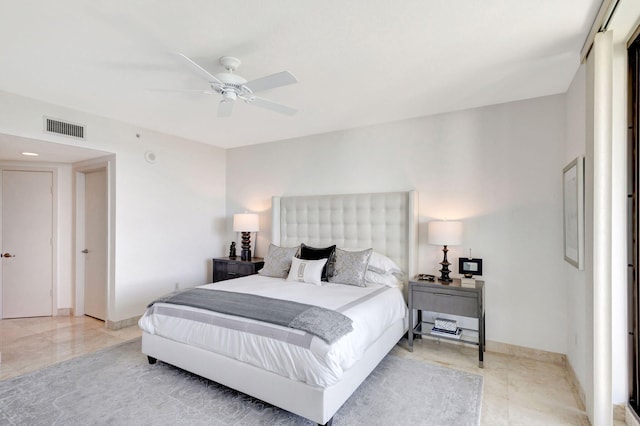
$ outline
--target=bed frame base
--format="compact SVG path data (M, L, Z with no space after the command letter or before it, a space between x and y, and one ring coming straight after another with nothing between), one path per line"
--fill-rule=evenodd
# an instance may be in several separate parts
M337 383L326 388L308 385L302 382L290 379L237 360L200 348L178 342L144 332L142 336L142 352L147 355L151 365L157 359L224 385L311 420L321 425L331 425L334 415L337 411L407 331L405 320L401 319L389 327L367 350L360 361L344 373L342 379Z

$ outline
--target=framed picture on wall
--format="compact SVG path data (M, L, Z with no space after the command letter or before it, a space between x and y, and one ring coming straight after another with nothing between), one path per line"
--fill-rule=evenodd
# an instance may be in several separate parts
M564 250L564 259L569 263L581 270L584 268L584 157L578 156L563 169L563 196Z

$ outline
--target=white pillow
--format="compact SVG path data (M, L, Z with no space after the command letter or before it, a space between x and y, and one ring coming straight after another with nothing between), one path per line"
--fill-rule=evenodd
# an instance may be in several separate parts
M367 269L382 274L397 274L401 276L403 275L401 268L392 260L386 256L377 252L373 251L368 264ZM343 250L348 251L360 251L364 249L347 248L343 248Z
M287 280L307 283L317 285L322 285L321 276L322 278L322 271L328 259L310 260L306 260L293 257Z
M402 274L401 268L392 260L386 256L379 253L373 252L368 267L372 271L377 272L383 274Z
M390 273L386 274L382 274L375 272L371 270L367 270L365 277L365 283L374 284L379 284L384 285L390 287L400 287L402 283L395 275Z

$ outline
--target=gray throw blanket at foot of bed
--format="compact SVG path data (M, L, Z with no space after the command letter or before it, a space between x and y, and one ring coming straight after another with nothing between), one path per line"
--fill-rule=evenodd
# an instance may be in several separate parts
M353 330L352 320L340 312L320 307L284 300L248 294L200 288L192 288L168 295L158 299L147 306L151 307L156 303L165 303L188 306L251 319L296 329L310 333L324 340L330 344L336 341L343 336Z

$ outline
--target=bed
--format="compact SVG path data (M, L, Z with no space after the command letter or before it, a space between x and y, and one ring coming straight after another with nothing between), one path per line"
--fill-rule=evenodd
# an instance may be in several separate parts
M259 320L238 317L233 313L206 313L197 307L182 307L180 313L170 312L176 305L165 305L160 301L147 311L139 323L143 327L142 350L152 363L157 359L207 378L299 415L319 424L330 424L335 413L407 331L407 313L401 288L369 283L364 288L336 283L324 283L320 286L259 275L255 275L198 287L198 291L216 292L227 297L265 297L307 303L310 299L319 307L340 312L351 320L353 331L330 343L301 329L294 330L282 325L267 325ZM417 235L416 192L285 197L272 197L272 244L278 247L295 247L304 244L315 247L334 245L353 251L369 248L398 265L408 277L415 273ZM382 305L389 305L386 321L374 326L374 317L381 316L376 309ZM195 326L190 321L195 317L199 318ZM287 362L291 364L284 368L278 364ZM150 312L157 309L154 318Z

